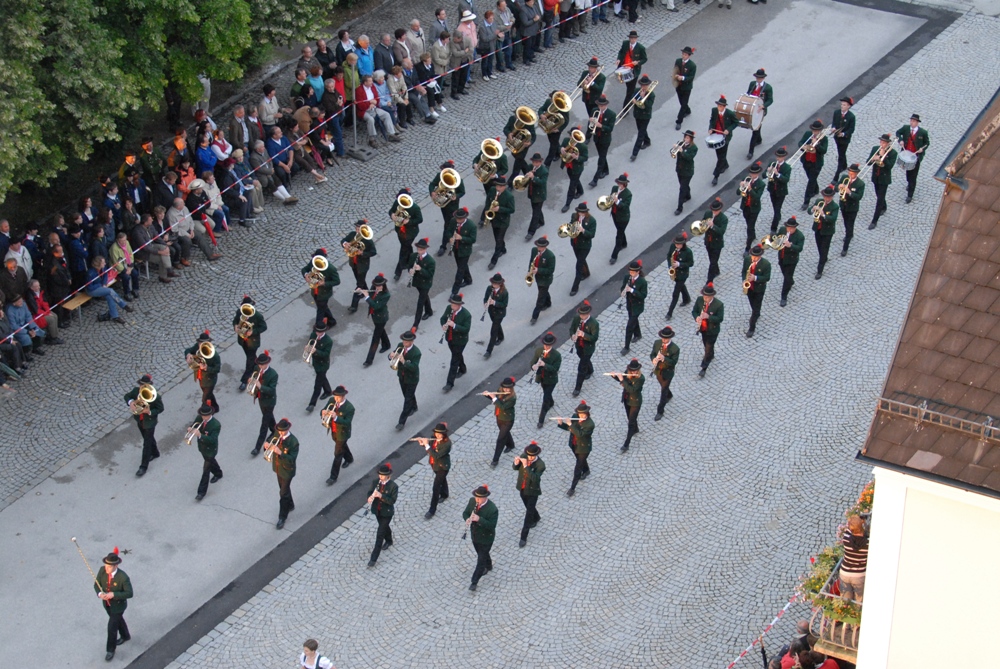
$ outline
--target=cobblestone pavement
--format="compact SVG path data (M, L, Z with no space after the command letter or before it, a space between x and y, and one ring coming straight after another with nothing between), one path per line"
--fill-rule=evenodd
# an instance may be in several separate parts
M690 317L680 309L674 322L682 355L665 420L653 423L656 383L648 379L639 432L627 456L618 452L627 425L616 384L599 373L624 368L618 340L627 316L613 307L598 315L604 336L594 361L598 374L583 387L598 426L591 462L593 473L572 499L565 496L573 468L564 433L549 424L539 433L532 424L542 396L537 385L518 382L519 406L514 436L519 448L538 438L547 467L539 509L542 519L523 550L516 547L522 512L507 455L495 471L486 466L497 430L489 408L455 431L450 498L432 521L423 520L433 476L423 464L401 473L393 545L371 571L365 567L376 527L358 512L170 665L170 669L225 666L237 662L260 666L287 665L305 638L316 637L338 667L463 666L722 666L751 640L793 591L809 554L829 539L841 513L869 474L851 458L862 443L937 211L941 187L931 176L995 90L995 80L980 74L1000 68L1000 53L968 46L995 42L1000 21L969 13L956 22L859 102L853 159L866 156L869 139L896 127L914 110L922 115L932 142L913 205L905 206L902 172L895 172L887 212L876 232L866 231L875 198L865 197L851 254L844 260L835 253L822 280L814 281L815 246L809 234L788 308L778 308L778 283L769 289L755 339L743 337L750 309L740 292L741 217L735 207L727 212L733 224L718 283L727 314L714 361L705 380L696 379L700 349ZM472 487L488 482L500 511L493 569L474 594L466 590L475 560L470 543L461 541L461 510ZM651 271L643 340L633 350L644 361L669 300L669 279L661 267ZM566 415L576 403L568 386L575 359L564 344L564 365L554 415ZM934 91L911 82L948 76L952 89ZM788 638L790 623L782 623L767 640L772 648ZM703 277L707 257L697 241L694 276ZM793 171L792 193L804 190L801 169Z

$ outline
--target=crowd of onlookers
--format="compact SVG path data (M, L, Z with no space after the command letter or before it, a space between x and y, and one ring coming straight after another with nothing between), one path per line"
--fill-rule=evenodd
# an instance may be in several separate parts
M796 633L788 644L781 648L777 655L771 659L767 669L853 669L853 665L842 663L813 649L818 638L811 633L808 621L802 620L797 623Z

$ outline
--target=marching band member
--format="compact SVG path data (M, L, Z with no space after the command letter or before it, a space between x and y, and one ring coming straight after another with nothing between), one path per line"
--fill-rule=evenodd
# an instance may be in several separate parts
M755 327L759 318L767 284L771 275L771 266L769 261L763 258L763 247L758 244L752 247L748 255L744 255L742 275L744 279L744 285L748 280L751 286L745 291L751 308L751 313L748 331L746 333L746 338L752 338L755 333Z
M576 206L574 219L570 223L579 229L579 233L571 239L571 245L576 259L574 280L570 294L572 296L576 295L581 281L589 277L591 273L587 262L587 258L592 248L593 239L596 234L596 219L589 213L588 202L584 201Z
M370 291L358 289L368 306L368 314L372 321L374 327L370 346L363 367L368 368L373 362L377 346L381 343L380 353L387 351L391 346L386 330L386 326L389 317L388 308L388 303L391 297L388 290L386 280L383 274L379 273L372 281L372 286Z
M468 522L469 530L472 536L472 543L477 555L477 562L469 589L476 592L479 581L484 574L492 570L493 564L489 553L495 538L495 530L498 518L498 510L495 504L487 500L491 492L485 484L476 488L463 513L463 518Z
M818 119L810 123L809 130L802 137L799 142L799 147L810 144L805 150L800 160L808 179L803 201L802 210L808 209L810 199L820 191L818 180L824 164L824 156L828 148L828 139L824 136L820 139L825 127L822 121ZM815 143L815 147L810 146Z
M715 198L710 206L710 211L704 213L703 219L709 220L708 229L705 235L705 246L709 261L708 276L707 281L710 282L721 273L718 263L724 244L724 237L728 224L728 217L722 213L724 206L720 198Z
M215 354L198 363L194 373L195 380L199 383L202 393L201 404L210 404L217 413L219 409L219 405L214 395L214 391L221 368L221 361L217 350ZM195 364L195 356L198 355L201 344L212 342L209 331L205 331L199 335L195 344L184 351L185 357L189 367Z
M308 414L314 410L317 400L325 400L333 393L327 375L330 365L330 359L333 343L331 338L327 335L328 327L325 320L316 324L314 328L315 349L312 355L310 363L315 373L314 388L306 410Z
M701 295L695 301L692 310L692 315L695 320L704 345L704 354L698 377L703 379L709 365L714 358L714 347L719 335L724 316L724 305L720 299L716 298L716 290L712 282L708 282L702 290Z
M586 163L589 157L589 150L587 144L582 142L575 145L574 149L576 153L567 157L566 153L572 138L568 136L561 142L560 165L566 172L569 182L567 193L566 202L561 210L562 214L569 211L572 200L583 196L584 191L581 181L581 177ZM574 130L581 130L578 125Z
M833 135L838 154L838 162L833 182L839 181L841 175L847 168L847 150L856 126L856 118L851 108L854 104L853 98L846 96L840 99L840 107L833 112L832 125L835 130Z
M492 201L488 196L496 178L506 175L509 169L508 160L506 154L502 153L498 159L494 161L496 169L493 177L483 184L484 193L487 197L484 207L479 220L479 226L482 227L485 223L485 213L489 205ZM473 167L477 166L482 160L486 160L481 150L480 150L473 162ZM503 146L503 137L494 138Z
M738 120L735 113L727 108L728 102L724 95L720 96L711 112L708 133L722 134L726 139L725 144L715 150L717 159L713 174L712 186L717 185L719 176L729 168L727 156L732 131L738 127Z
M690 183L695 171L695 159L698 149L694 141L695 133L689 129L683 133L682 143L677 152L676 159L676 169L679 185L678 205L674 213L675 216L682 214L684 204L691 199Z
M274 414L274 408L276 408L278 376L277 372L270 367L271 359L269 351L265 350L256 360L258 375L258 386L254 394L254 400L258 405L261 411L262 417L258 438L255 446L250 455L255 456L259 454L266 438L273 436L276 424Z
M463 293L451 295L449 305L442 315L440 321L451 356L446 384L442 391L449 392L453 387L455 380L467 372L463 353L468 341L469 332L471 328L471 315L468 309L463 309Z
M742 182L738 188L741 195L740 207L746 223L747 236L744 254L747 253L756 240L756 224L761 208L761 202L765 188L765 182L759 178L763 168L758 160L749 167L749 184L745 189Z
M926 150L929 146L929 136L926 130L920 127L921 120L919 114L912 114L908 126L904 125L896 131L896 138L902 148L916 154L917 158L916 166L906 171L907 189L906 203L909 204L912 200L920 167Z
M533 283L537 286L538 292L530 323L534 326L539 316L540 312L551 307L552 303L549 290L553 280L556 264L556 255L548 249L549 243L547 236L543 235L536 240L531 252L528 269L528 275L532 277Z
M162 398L158 393L155 399L148 403L145 409L140 413L132 415L137 425L143 440L141 460L140 466L136 473L137 478L145 474L151 460L160 457L155 437L155 430L158 420L158 416L165 410ZM139 398L140 390L144 387L153 388L151 375L145 374L138 379L137 386L123 397L131 411L135 401Z
M830 243L835 232L835 226L840 206L832 200L835 190L832 185L825 187L821 193L822 200L817 200L813 206L813 229L819 255L819 261L815 278L820 279L827 261Z
M337 322L330 309L328 303L333 293L333 288L340 284L339 274L333 263L328 260L326 248L320 248L315 251L310 260L301 271L302 276L308 281L308 276L315 271L322 275L322 281L311 289L316 308L316 317L315 322L320 322L325 319L330 327L336 326ZM325 270L314 270L313 260L320 257L326 261Z
M574 341L574 348L579 360L576 381L572 396L575 397L579 396L584 381L593 375L593 366L591 360L596 348L597 342L599 338L600 328L598 321L592 317L592 306L586 299L578 309L573 319L569 330L570 336Z
M612 204L611 209L611 217L616 229L616 235L615 244L610 259L610 264L616 263L620 251L628 246L626 230L630 220L630 207L632 199L632 193L628 188L628 172L619 176L611 191Z
M429 293L432 287L434 275L436 270L436 261L427 251L429 244L429 238L422 238L415 243L416 250L412 253L407 263L407 268L411 276L411 285L418 290L418 296L415 316L413 325L414 329L420 324L421 320L425 320L433 315Z
M374 240L366 240L360 237L361 225L368 225L367 219L360 219L355 224L355 231L346 235L342 240L342 246L346 247L353 242L360 239L364 246L364 251L350 259L349 264L356 281L356 288L368 290L367 275L370 268L371 258L377 255L377 251ZM354 291L348 313L356 313L361 297L361 293Z
M478 232L475 224L468 220L468 209L463 207L456 212L455 219L455 231L452 237L452 249L456 264L456 273L454 282L451 292L456 294L463 287L473 283L469 267L469 261L473 251L473 247L477 239Z
M561 364L561 354L553 348L556 338L552 332L547 332L542 338L542 347L535 350L531 368L535 375L534 380L542 387L543 397L541 409L536 427L540 430L543 426L546 414L555 404L552 394L555 386L558 382L558 375Z
M787 147L781 146L775 152L775 161L770 164L766 173L766 183L772 206L773 214L769 232L774 233L780 221L783 203L788 194L788 186L791 176L791 165L784 161L788 155Z
M648 286L642 270L642 261L638 259L629 264L628 275L623 280L620 290L624 297L628 319L625 331L625 343L620 355L627 355L630 351L630 344L634 341L640 341L642 337L639 322L639 316L644 312L644 303L647 296Z
M109 617L107 628L106 654L105 660L109 662L114 658L117 646L131 639L128 627L123 617L128 605L128 601L133 595L133 589L128 575L117 566L122 562L117 547L103 559L104 569L99 578L95 578L94 589L98 596L104 602L104 609Z
M642 391L646 377L641 373L641 365L635 357L628 364L625 373L615 376L623 388L622 395L622 403L625 409L628 425L626 438L624 443L620 449L623 453L629 450L631 441L634 435L639 432L638 421L638 414L643 402Z
M258 349L260 345L260 335L267 330L267 325L262 313L255 308L255 301L248 295L243 295L241 306L234 316L232 324L237 335L237 342L245 354L245 367L241 379L239 388L240 392L245 391L248 380L254 369ZM249 305L254 308L253 315L244 318L242 305ZM245 323L246 330L241 332L241 323Z
M502 326L502 322L506 314L509 300L509 294L503 276L499 273L495 273L490 280L490 285L486 290L484 296L484 307L489 316L491 323L490 337L484 358L490 358L493 348L503 342L505 337Z
M608 98L602 94L597 101L598 112L596 118L592 124L594 141L598 156L597 169L593 178L589 184L590 188L595 188L599 180L609 175L609 168L607 156L612 140L612 135L617 117L615 112L608 109Z
M673 342L674 332L668 325L658 332L659 340L654 342L650 357L653 364L653 374L660 386L660 396L654 420L658 421L662 419L665 406L673 397L670 387L679 357L680 348Z
M582 72L577 82L578 87L587 80L592 79L592 82L588 85L583 87L581 98L585 106L587 116L591 117L594 111L597 107L597 101L602 95L606 81L605 74L599 73L600 63L595 55L587 62L587 69ZM590 140L591 133L588 129L586 135L588 141Z
M777 233L785 236L783 247L779 251L779 267L783 275L783 281L779 306L784 307L787 303L787 297L794 284L794 274L800 254L804 247L805 236L798 228L797 217L793 216L785 222L783 227Z
M489 271L493 269L501 256L506 254L505 236L510 224L510 219L515 210L515 200L512 194L507 190L507 178L500 176L495 178L487 198L487 211L493 212L494 216L491 223L495 244L494 251L488 266Z
M398 202L399 195L410 195L410 188L403 188L397 193L397 197L393 202L389 212L391 219L395 214L397 218L401 216L400 212L404 211L408 214L408 218L398 220L394 219L395 230L400 247L397 263L394 272L394 281L398 281L412 251L412 246L419 233L419 227L422 222L422 211L414 199L410 208L404 209Z
M767 111L773 102L773 90L770 84L765 83L765 79L767 75L764 68L758 68L754 75L754 80L748 85L747 94L760 98L763 102L764 106L764 116L766 117ZM760 128L752 131L747 159L752 159L754 153L755 147L762 143Z
M871 172L871 179L876 195L875 213L868 229L871 230L875 228L881 215L887 210L886 196L888 187L892 181L892 168L896 162L898 155L895 149L891 148L891 137L886 133L879 137L879 145L871 147L868 162L874 162Z
M623 106L633 98L638 80L641 74L642 67L648 60L645 47L638 43L638 34L636 30L631 30L628 35L628 39L622 42L617 58L616 67L628 67L632 69L633 78L626 83L626 93Z
M447 480L447 476L450 470L450 452L452 445L449 435L447 423L438 422L433 431L433 440L427 440L422 443L429 456L429 464L435 476L432 488L432 495L429 509L425 514L425 519L430 519L435 515L438 504L449 497L449 490Z
M652 81L648 75L644 74L637 79L640 89L635 95L637 99L632 112L637 128L637 137L632 150L630 161L635 161L640 150L647 148L652 144L648 132L648 127L652 117L655 92L650 90Z
M296 472L296 461L299 449L299 441L290 431L291 424L287 418L282 418L276 425L273 439L277 440L276 444L268 442L265 448L273 453L271 457L272 468L277 477L279 488L279 516L276 526L279 530L283 528L289 512L295 508L290 486Z
M511 153L513 160L513 165L510 172L507 176L508 181L512 182L515 177L521 174L527 173L529 170L526 158L529 150L536 140L536 129L534 125L530 125L525 128L529 132L531 139L518 153ZM516 130L517 115L515 113L510 115L503 131L504 136L508 141Z
M444 226L441 244L437 252L437 256L443 256L447 251L447 245L453 232L454 216L460 206L460 199L466 195L465 183L463 179L456 188L451 191L451 196L447 204L441 208ZM455 169L455 164L453 160L447 160L440 166L439 171L435 176L429 186L429 193L434 193L438 188L440 184L440 171L447 169Z
M212 407L206 404L199 409L198 416L192 427L195 431L194 434L197 439L197 447L204 460L202 475L197 490L196 501L201 501L206 495L210 482L215 483L223 477L223 473L216 459L218 452L218 440L221 429L221 424L213 415Z
M696 74L696 64L690 58L696 49L686 45L681 51L682 57L675 60L674 67L676 71L672 76L677 80L676 93L680 107L675 124L675 130L680 130L683 119L692 113L688 104Z
M560 142L562 133L568 124L569 114L561 112L554 112L560 117L561 121L547 136L549 143L549 148L544 163L547 169L559 156ZM537 111L539 117L548 112L549 108L552 104L553 98L558 91L553 91L542 105Z
M520 535L519 546L523 548L526 544L529 530L537 525L540 520L540 516L537 511L537 501L541 493L540 484L541 477L545 470L545 464L539 457L541 450L537 442L532 441L525 449L521 456L513 458L513 469L518 471L517 489L525 508L525 515Z
M845 236L841 253L842 258L847 255L849 245L854 235L854 229L855 221L859 211L860 203L864 196L865 184L863 180L856 179L860 171L860 166L855 163L848 168L846 177L838 184L838 189L841 193L839 204L845 228Z
M571 486L567 492L568 497L575 495L576 486L580 481L589 477L590 469L587 460L592 448L592 436L595 426L590 416L590 407L582 400L575 410L576 417L568 420L561 418L557 420L557 427L569 432L569 446L576 459Z
M532 169L526 174L530 179L527 186L528 196L532 211L532 215L529 224L528 230L525 237L525 241L530 241L538 229L545 224L543 206L547 197L547 180L549 174L547 164L543 165L541 154L536 152L531 156Z
M398 431L403 429L407 418L418 410L415 393L419 382L419 367L421 352L413 343L417 335L412 330L403 332L400 336L401 342L397 347L396 352L401 352L402 358L396 370L397 376L404 400L403 407L399 420L395 428Z
M687 306L691 301L690 295L686 287L686 281L689 276L690 269L694 264L694 254L687 245L687 232L685 231L675 237L673 241L674 249L670 254L670 267L673 271L672 277L674 284L670 305L666 317L667 322L672 319L674 310L679 298L683 297L681 307Z
M394 514L394 506L396 502L398 493L398 487L396 483L390 480L393 470L388 462L378 468L378 480L373 483L369 492L368 501L372 515L376 518L378 525L375 542L368 565L369 568L374 567L382 550L391 546L393 542L390 524Z
M514 389L515 381L514 377L507 377L501 382L499 390L494 393L487 392L483 394L489 397L494 407L495 416L499 432L496 442L494 454L491 463L492 469L497 466L502 452L508 452L514 450L514 442L511 432L515 418L517 397Z
M332 485L338 480L341 465L345 469L355 462L348 444L351 434L355 408L352 403L346 400L347 389L341 385L333 389L332 397L321 412L324 420L328 421L331 437L334 443L334 457L329 477L326 481L327 486Z

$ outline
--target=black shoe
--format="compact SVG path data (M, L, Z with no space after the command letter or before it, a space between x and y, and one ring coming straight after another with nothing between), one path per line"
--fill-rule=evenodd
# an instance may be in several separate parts
M536 429L542 429L542 428L544 425L544 420L539 420L536 426Z
M877 224L876 222L873 222L868 226L868 230L873 230L876 228Z
M752 159L754 151L753 153L752 149L751 151L749 151L746 157L748 160L751 159Z
M535 325L537 321L537 318L532 318L529 324L531 325Z
M447 253L447 248L443 246L438 249L437 254L436 252L437 257L441 257Z
M668 312L665 317L666 321L668 321L672 320L673 315L672 311L670 312Z
M337 480L337 478L333 477L331 477L326 480L326 485L330 486L331 485L335 484Z
M239 389L240 392L244 392L246 390L247 386L248 385L244 382L241 382Z
M787 299L785 298L781 298L779 305L781 307L785 307L787 304Z
M912 202L912 196L910 195L908 195L905 200L905 203L908 204Z
M630 162L634 162L636 160L637 156L638 155L632 154L630 157Z
M141 466L136 472L136 477L143 477L147 470L147 466Z
M396 431L400 431L404 428L405 424L406 423L397 423L396 427L395 425L395 429Z
M215 483L219 481L224 476L221 474L217 475L213 475L210 480L210 483Z
M255 447L251 452L251 456L253 457L257 456L261 452L261 448L259 447Z
M494 460L490 462L490 467L494 469L498 466L498 460Z
M588 185L590 189L596 188L596 187L598 183L598 179L596 176Z
M393 281L396 282L400 281L401 273L395 273L393 277Z
M575 296L578 292L578 288L574 287L575 288L572 288L569 294L571 296Z
M566 203L561 209L561 212L564 213L568 212L570 208L570 204Z
M109 662L113 659L115 655L115 651L108 651L105 657L105 660Z
M822 271L820 270L821 271L817 271L814 278L817 280L821 279L822 277Z
M205 495L204 493L198 493L195 498L197 502L198 501L202 501L204 499Z
M682 122L678 121L676 122L675 123L675 130L679 131L681 128L681 123Z
M705 375L707 370L703 368L699 371L698 376L700 378L704 378Z
M344 460L342 465L342 469L346 469L347 468L353 464L353 460Z
M446 393L450 392L453 388L453 384L451 383L447 383L442 389L443 392Z
M477 584L475 583L471 583L469 587L469 591L473 591L473 592L477 590Z
M808 207L809 204L808 201L804 202L800 209L801 211L805 211L809 208Z
M842 257L846 257L847 253L847 249L845 248L841 250L840 256Z
M662 411L660 411L656 413L654 417L654 421L660 421L663 417L664 415Z
M718 175L714 175L711 184L712 186L716 186L718 183Z
M370 367L373 363L371 362L373 361L367 360L363 363L363 367L366 368Z
M580 389L574 389L572 392L572 396L574 397L578 397L580 395L581 391Z
M590 471L588 470L581 473L581 476L580 481L584 480L589 477Z
M492 352L487 350L483 355L484 360L485 359L489 359L491 357L492 353Z
M622 356L628 355L630 353L630 349L627 345L621 349L620 354Z
M575 487L571 487L567 492L567 496L571 497L575 495Z
M325 391L319 396L319 400L325 400L332 396L332 392L325 392Z
M526 546L527 541L524 539L520 539L518 544L520 548L522 548Z
M494 269L496 265L496 261L495 259L491 259L490 263L488 265L488 270L492 270Z
M129 637L122 637L118 639L117 640L115 645L120 646L125 643L131 639L130 635Z
M376 565L376 561L374 559L370 559L368 563L367 562L367 567L370 568L374 567Z
M286 521L285 518L279 518L276 524L276 529L282 529L284 526Z
M623 453L627 452L629 450L629 446L627 445L622 445L624 446L620 447L620 452ZM584 477L581 477L581 481L582 479Z
M675 209L674 214L676 216L681 214L683 210L683 208L681 207L677 207L679 208Z
M315 408L315 405L311 404L307 406L306 411L307 413L311 413Z
M435 511L431 510L429 510L424 514L424 518L429 520L430 519L435 515Z
M746 338L753 338L756 329L752 328L748 330L746 334Z
M384 540L382 547L382 550L386 550L393 545L393 542L389 540Z

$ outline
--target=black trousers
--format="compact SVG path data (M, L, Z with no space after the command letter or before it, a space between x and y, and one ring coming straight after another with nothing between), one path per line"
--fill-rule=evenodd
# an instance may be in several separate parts
M762 142L761 130L753 130L751 137L748 152L753 153L756 146L760 145Z
M576 351L579 358L576 381L574 390L578 391L582 389L583 382L593 374L594 370L591 360L593 354L584 354L577 346Z
M528 536L529 530L536 525L540 520L540 516L537 511L538 495L527 495L521 490L520 497L525 508L525 514L520 537L521 540L526 541Z
M490 552L492 544L485 544L473 542L473 546L477 554L477 561L475 569L472 576L472 584L477 584L481 578L485 573L493 568Z
M547 167L551 166L552 162L559 160L561 145L561 136L562 130L547 135L549 143L549 148L545 159L544 164Z
M505 236L507 231L507 227L500 227L493 224L492 229L495 245L494 251L491 260L492 263L496 263L502 255L506 254Z
M541 311L549 308L552 304L551 298L549 292L549 286L536 283L538 292L535 306L532 313L532 320L537 319Z
M703 359L701 362L701 369L706 370L711 362L714 358L714 348L718 335L709 335L702 331L701 335L704 347L704 354Z
M589 454L578 454L574 452L576 460L571 485L571 489L575 489L581 478L585 474L589 474L590 470L587 461Z
M447 480L448 470L436 471L432 488L432 494L429 511L435 512L439 502L449 497L449 490Z
M154 434L155 430L155 426L150 428L144 428L139 426L139 430L143 438L143 443L140 468L148 467L149 462L154 458L160 455Z
M580 179L580 175L574 175L567 172L569 183L565 205L569 206L573 199L583 196L584 190Z
M266 408L261 406L262 417L260 429L255 448L255 450L260 450L264 442L269 436L273 434L275 430L276 422L274 415L274 408Z
M760 316L762 304L764 299L765 291L756 292L756 291L747 292L747 297L751 310L751 314L749 322L749 329L753 331Z
M418 288L418 296L414 321L413 327L417 327L420 323L424 315L430 316L433 315L433 311L431 307L431 300L429 296L430 285L425 288Z
M501 454L504 450L509 451L514 449L515 444L511 432L513 425L513 421L503 421L497 420L498 429L499 429L492 461L497 464Z
M554 405L553 392L556 384L547 385L541 385L543 396L541 408L539 415L538 422L542 423L545 419L547 413Z
M366 360L369 363L373 362L377 347L381 344L381 349L384 350L389 348L391 344L385 329L385 324L374 324L374 328L372 337Z
M531 205L532 213L527 234L528 237L532 237L537 230L545 224L543 209L544 201L538 202L531 201Z
M105 609L109 617L107 628L106 652L111 653L116 650L119 636L123 639L127 640L131 638L127 625L124 619L124 611L115 613L111 612L109 607L105 605Z
M682 281L675 281L670 305L668 311L668 315L672 317L674 309L678 301L678 297L683 297L682 307L687 304L692 300L686 286L686 280Z
M691 199L691 194L690 183L693 176L683 176L678 174L679 189L678 200L678 208L681 208L685 203Z
M833 182L837 183L842 172L846 171L848 166L847 153L849 141L841 138L834 138L837 150L838 158L836 171Z
M692 90L683 90L677 89L676 92L678 100L680 106L676 122L678 124L682 123L683 119L692 113L690 108L688 105L689 100Z
M781 221L781 212L786 195L777 195L770 191L770 199L772 204L773 214L770 229L771 232L775 232Z
M238 337L237 341L244 352L245 356L245 366L243 374L241 376L241 384L247 383L255 368L258 347L249 347L242 338Z
M628 246L628 243L626 235L626 230L630 221L626 221L622 222L614 221L616 232L615 244L611 256L611 258L616 260L620 251Z
M465 374L467 370L464 358L464 349L467 344L460 344L447 342L451 355L447 380L447 385L452 385L459 374Z
M283 519L287 518L289 512L294 509L294 503L290 487L292 479L277 475L279 487L279 519Z
M843 251L846 252L854 235L854 230L856 218L858 214L858 210L852 211L847 211L841 207L841 213L845 228L845 235L843 243Z
M822 235L817 232L814 233L819 256L819 260L817 268L817 272L822 272L828 259L829 248L832 240L832 235Z
M350 464L354 462L353 455L349 448L347 440L338 443L335 438L334 443L335 448L334 459L331 467L330 478L334 480L338 478L341 467L344 462Z
M818 182L821 170L817 163L804 162L802 164L808 180L804 196L804 203L808 203L810 199L819 193L820 189Z
M707 278L707 282L711 281L720 274L719 261L722 249L720 248L712 248L706 246L706 250L709 261L709 265Z
M406 268L406 266L413 251L411 244L401 241L398 254L397 263L394 269L394 277L398 278Z
M454 233L454 229L449 229L453 224L453 217L459 208L460 204L459 200L451 200L448 204L441 208L442 216L444 221L443 234L440 246L440 249L446 249L448 241Z
M632 308L627 303L626 305L628 316L627 324L625 330L625 347L628 348L633 341L639 341L642 337L639 321L639 314L634 312Z
M452 289L452 294L458 293L464 285L470 285L472 282L472 277L469 268L469 257L456 257L456 271L455 280Z
M375 540L375 545L372 551L370 561L376 561L379 557L384 543L393 544L391 526L390 528L391 517L382 517L377 517L378 527Z
M907 186L907 196L912 198L914 193L921 164L924 153L922 153L917 155L917 161L916 165L913 169L905 171Z
M464 91L469 71L469 66L467 63L451 73L451 94L453 98L460 94Z
M887 209L886 195L889 184L885 184L873 183L873 187L876 195L876 202L874 215L872 220L872 224L877 224L881 216Z
M597 170L593 179L595 181L609 175L609 163L608 165L607 155L610 148L610 143L605 144L595 141L595 148L598 155Z
M512 184L515 177L527 173L532 169L525 158L528 154L526 149L524 153L518 154L512 154L513 162L510 173L506 177L508 184Z
M759 211L755 213L744 209L743 214L745 220L747 233L745 252L750 250L748 249L756 243L756 223L759 216Z
M660 386L660 396L656 411L658 414L662 414L666 404L673 396L673 394L670 389L670 385L672 381L673 375L665 380L657 373L656 378Z
M327 378L327 371L321 371L315 370L315 375L314 386L310 401L308 406L314 406L320 396L321 392L326 396L332 395L332 389Z
M418 407L415 395L417 384L407 384L400 381L400 385L404 400L401 415L400 413L399 424L405 424L406 418L417 411Z
M628 425L626 438L622 448L626 451L629 447L632 439L635 434L639 432L638 421L638 415L641 408L641 404L637 406L629 406L625 405L625 409Z
M638 18L638 14L637 9L639 0L625 0L623 3L628 12L628 19L629 23L636 23Z
M364 290L368 290L368 285L366 277L370 267L370 259L365 258L364 260L359 259L358 262L351 261L350 266L355 279L356 287ZM355 310L362 299L362 295L358 293L354 293L352 297L351 308Z
M209 404L217 412L220 410L219 406L214 394L215 383L213 383L209 386L201 386L202 396L201 404Z
M497 318L493 318L491 315L491 328L490 337L487 348L487 352L492 352L493 348L504 340L504 334L502 326L503 317Z
M626 83L626 94L623 100L622 109L628 104L628 102L634 98L637 82L637 77L633 77L633 79Z
M574 283L571 290L574 292L579 289L580 282L590 276L590 271L587 262L587 258L590 252L590 248L584 249L580 249L574 245L573 249L576 259Z
M316 323L320 323L325 319L328 326L332 327L336 325L336 321L329 307L328 299L321 300L314 296L316 307Z
M783 282L781 292L781 299L786 299L795 282L794 279L794 274L797 262L789 264L778 263L783 276Z
M713 176L717 177L730 167L727 159L727 155L729 146L729 139L727 136L727 142L722 148L715 149L717 160L716 166L713 171Z
M222 477L223 473L215 457L209 457L203 456L204 460L203 466L203 470L199 485L196 493L203 496L207 492L210 480L210 476Z
M637 133L637 137L632 150L632 155L634 156L638 155L639 151L650 146L651 141L648 134L648 126L651 119L636 119Z

